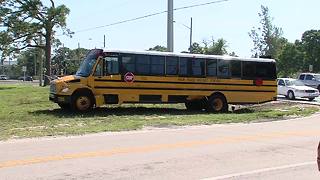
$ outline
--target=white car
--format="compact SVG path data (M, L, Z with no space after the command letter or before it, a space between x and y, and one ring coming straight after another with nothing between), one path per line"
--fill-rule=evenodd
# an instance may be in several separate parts
M305 84L299 80L294 79L290 78L278 78L278 86L277 91L278 89L278 95L283 95L292 100L296 98L294 97L307 98L311 101L315 99L315 98L319 96L319 92L317 89L303 85Z
M0 80L8 80L8 77L5 75L0 75Z

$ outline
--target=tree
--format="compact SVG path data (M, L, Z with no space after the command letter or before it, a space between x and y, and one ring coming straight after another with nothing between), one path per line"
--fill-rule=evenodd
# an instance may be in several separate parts
M199 43L195 42L192 45L192 49L191 53L195 54L199 54L216 55L224 55L228 54L227 49L227 41L222 38L221 38L216 41L213 39L210 41L203 41L204 46L201 46ZM157 45L158 46L152 47L154 48L149 48L149 51L159 51L166 52L167 50L167 48L166 47ZM189 51L184 51L181 53L190 53ZM234 55L235 55L235 53L231 54ZM190 51L190 48L189 49Z
M196 54L204 54L204 48L199 45L201 44L194 42L191 47L191 53ZM190 48L189 49L190 51Z
M148 51L154 51L167 52L167 48L163 46L159 45L154 46L156 47L150 48L149 47Z
M298 72L302 70L303 70L303 66L304 62L303 63L304 55L304 54L300 49L299 41L296 41L296 43L287 43L284 47L279 55L278 60L277 66L278 68L278 72L279 76L286 77L293 76Z
M54 1L50 0L50 5L48 6L44 5L41 0L2 0L0 3L0 26L3 27L0 32L0 50L6 55L31 47L40 48L45 51L45 57L46 75L51 77L51 47L55 39L54 37L57 29L61 29L64 34L70 35L72 34L70 30L66 28L66 18L69 13L69 10L64 4L56 7ZM49 79L45 77L45 85L49 85ZM44 43L41 42L43 38Z
M37 55L37 50L35 49L29 49L25 51L24 51L18 55L17 59L18 63L17 65L20 70L22 69L22 66L26 66L27 69L26 74L31 76L33 75L37 75L34 73L38 71L35 68L39 67L40 64L37 61L36 63ZM20 72L19 76L22 76L22 72Z
M227 41L222 38L221 38L216 41L213 38L211 42L213 44L209 45L209 43L205 41L203 42L205 46L203 49L204 54L213 55L224 55L228 54L227 49L226 51L227 45Z
M313 69L315 72L319 72L320 70L320 30L309 30L305 32L304 32L301 39L301 46L305 54L304 65L304 70L308 70L309 65L313 65Z
M55 55L52 59L53 69L53 74L56 75L68 75L73 74L76 72L80 65L81 61L81 59L83 59L89 50L83 48L79 48L72 50L66 47L62 47L60 48L55 50Z
M277 58L283 46L287 41L286 39L282 37L283 32L281 28L277 27L274 25L272 23L273 18L270 17L268 7L264 6L261 6L261 11L262 12L258 13L260 18L260 24L261 26L257 28L253 27L253 28L249 34L250 38L253 40L254 48L252 49L253 55L254 57L265 56L270 56L273 58Z

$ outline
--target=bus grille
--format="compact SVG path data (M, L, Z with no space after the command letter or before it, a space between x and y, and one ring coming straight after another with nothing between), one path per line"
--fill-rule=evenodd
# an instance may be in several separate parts
M50 87L50 93L55 93L56 92L56 88L55 84L51 84Z

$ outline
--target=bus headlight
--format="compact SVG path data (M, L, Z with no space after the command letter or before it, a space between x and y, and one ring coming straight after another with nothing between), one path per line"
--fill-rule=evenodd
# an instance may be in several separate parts
M61 92L66 93L70 90L69 89L68 87L64 87L61 91Z

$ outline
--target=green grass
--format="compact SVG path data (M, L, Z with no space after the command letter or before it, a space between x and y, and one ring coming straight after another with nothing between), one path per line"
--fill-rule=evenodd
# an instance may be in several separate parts
M82 114L69 112L61 110L56 104L48 101L48 88L29 85L0 85L0 140L5 140L15 138L37 137L44 136L55 136L78 135L101 132L112 131L137 130L147 126L160 127L180 126L189 125L206 125L222 123L233 123L284 119L290 117L294 117L307 116L314 113L319 110L317 107L309 106L297 106L290 104L281 104L269 106L261 106L241 109L232 113L220 114L211 114L204 112L190 112L186 111L183 104L169 105L133 105L111 106L96 109L89 113Z

